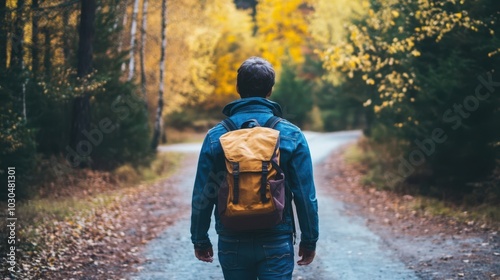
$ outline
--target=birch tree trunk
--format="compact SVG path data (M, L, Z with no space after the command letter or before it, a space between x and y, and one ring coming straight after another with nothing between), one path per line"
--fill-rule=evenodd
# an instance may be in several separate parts
M134 3L131 26L130 50L129 67L129 71L127 80L129 81L133 79L135 70L135 51L137 39L136 38L137 24L137 20L139 5L139 0L134 0Z
M162 114L164 102L163 98L164 90L164 79L165 65L166 51L167 41L166 37L167 15L167 0L162 0L162 18L161 33L162 42L161 46L160 69L159 90L158 101L158 105L156 114L156 118L154 126L154 130L152 142L152 149L156 150L158 146L161 134L162 128Z
M147 106L147 98L146 81L145 58L146 34L147 36L147 16L148 4L148 0L143 0L142 15L141 33L140 50L140 64L141 70L140 68L141 74L141 89L146 106Z

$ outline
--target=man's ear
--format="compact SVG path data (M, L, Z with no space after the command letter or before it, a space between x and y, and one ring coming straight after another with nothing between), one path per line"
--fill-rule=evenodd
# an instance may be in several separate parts
M272 88L266 96L266 98L269 98L272 94Z
M236 90L240 97L240 98L244 98L243 97L240 92L238 85L236 85Z

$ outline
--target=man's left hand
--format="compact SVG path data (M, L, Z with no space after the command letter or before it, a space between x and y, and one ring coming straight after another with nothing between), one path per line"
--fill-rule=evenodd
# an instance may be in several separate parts
M315 252L314 250L310 250L300 247L299 248L298 256L303 257L296 263L299 265L306 265L310 264L313 260L315 256Z
M198 260L205 262L213 262L213 250L211 246L210 248L206 249L195 249L195 255Z

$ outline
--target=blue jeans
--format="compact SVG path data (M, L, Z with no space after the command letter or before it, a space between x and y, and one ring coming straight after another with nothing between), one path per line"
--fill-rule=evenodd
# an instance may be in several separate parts
M291 234L268 237L239 237L219 236L218 247L218 256L223 272L225 280L261 280L277 280L281 279L286 280L292 279L292 275L294 263L293 238Z

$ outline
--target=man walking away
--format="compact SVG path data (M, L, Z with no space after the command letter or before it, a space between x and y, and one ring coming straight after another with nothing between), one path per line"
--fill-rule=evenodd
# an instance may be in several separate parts
M318 209L309 147L303 134L299 128L286 120L280 118L282 114L281 107L275 102L269 100L275 81L275 73L270 63L260 57L252 57L243 62L238 70L236 90L242 98L226 105L223 112L228 118L208 131L201 149L192 199L191 238L194 245L195 255L200 261L213 262L212 245L207 232L210 226L211 218L215 206L215 225L218 236L218 257L226 280L242 280L291 279L294 266L294 253L293 249L295 230L292 200L295 206L301 232L298 265L308 265L313 261L318 237ZM267 157L258 161L258 172L250 168L255 161L247 158L265 156ZM274 150L270 148L274 142L278 146ZM272 215L276 220L268 219Z

